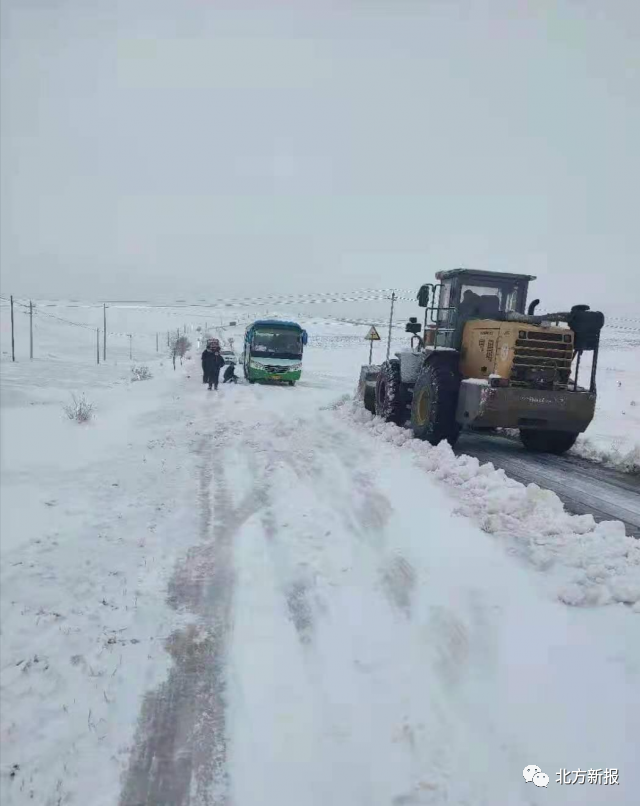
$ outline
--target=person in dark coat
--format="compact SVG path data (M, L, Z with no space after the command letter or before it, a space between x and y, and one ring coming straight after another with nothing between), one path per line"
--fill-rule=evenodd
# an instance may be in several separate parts
M208 383L208 389L218 389L219 376L220 370L224 365L224 360L220 352L219 346L208 344L206 349L202 354L202 365L205 382Z
M226 366L223 377L223 383L237 383L237 377L235 374L235 364L231 363Z

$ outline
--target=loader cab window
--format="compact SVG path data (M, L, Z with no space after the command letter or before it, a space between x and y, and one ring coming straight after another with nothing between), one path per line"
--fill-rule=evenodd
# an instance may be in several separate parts
M510 312L514 312L518 310L518 288L514 287L507 293L506 298L505 311Z
M459 315L461 319L465 319L478 317L483 318L489 318L497 314L502 310L503 300L502 290L496 287L463 285L461 289L461 296L459 310Z
M453 317L454 312L446 310L451 304L451 291L452 285L451 281L444 281L441 286L438 304L437 320L439 326L446 327Z
M503 291L499 287L495 287L476 285L468 285L464 284L461 288L461 302L472 300L476 297L495 297L497 306L499 310L502 310L503 296Z
M438 306L440 309L448 307L450 305L451 289L451 281L446 281L442 283L440 290L440 294Z

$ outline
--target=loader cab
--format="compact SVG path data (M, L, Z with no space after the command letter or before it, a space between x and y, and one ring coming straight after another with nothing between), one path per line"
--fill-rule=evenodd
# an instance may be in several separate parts
M425 310L425 341L437 347L450 347L459 350L465 321L472 319L491 319L508 312L525 313L529 282L536 277L526 275L462 269L436 273L437 283L423 285L418 294L418 302Z

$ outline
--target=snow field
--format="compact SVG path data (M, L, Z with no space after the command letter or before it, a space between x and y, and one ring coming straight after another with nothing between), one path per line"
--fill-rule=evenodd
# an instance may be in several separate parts
M150 699L158 708L157 732L177 727L175 761L187 759L193 768L188 800L192 805L230 801L239 806L482 804L603 803L600 787L554 787L558 768L618 767L621 784L606 791L607 803L631 805L638 794L632 779L638 754L640 662L637 634L637 554L617 525L568 516L555 495L511 481L489 465L411 440L408 432L378 422L348 400L368 349L357 329L314 321L302 379L295 389L241 385L205 392L196 355L174 373L169 361L153 361L154 346L137 363L149 363L154 379L131 384L128 354L97 368L65 353L50 330L51 358L2 366L1 642L2 752L0 799L8 804L135 804L134 759L154 744L141 715ZM172 681L179 682L186 640L215 647L214 658L200 652L215 699L190 703L171 721ZM85 392L97 406L96 419L83 427L65 420L61 410L71 391ZM522 768L533 762L552 778L548 790L538 790L522 780ZM228 575L215 571L221 548L228 553ZM618 603L618 607L568 607L564 604Z
M584 458L622 471L636 474L640 473L640 330L619 331L614 328L608 330L606 326L603 332L598 366L597 385L598 397L596 414L592 423L584 434L580 436L571 452ZM585 360L585 375L580 377L589 378L591 360Z
M191 473L181 444L186 426L174 399L176 381L156 367L157 379L133 384L120 384L102 397L96 420L83 426L65 420L57 404L25 409L3 409L2 599L2 752L1 799L5 804L75 802L76 793L85 793L83 803L110 805L117 802L118 776L126 766L141 694L164 678L171 661L162 644L178 618L166 610L166 583L193 530L191 507L182 500ZM156 411L159 399L168 407Z

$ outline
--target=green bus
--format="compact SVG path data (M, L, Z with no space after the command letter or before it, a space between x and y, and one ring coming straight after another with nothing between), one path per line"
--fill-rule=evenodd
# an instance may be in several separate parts
M294 322L275 320L257 320L247 327L245 334L243 362L245 378L251 383L268 381L287 383L293 386L301 376L303 349L307 342L307 332L298 324Z

